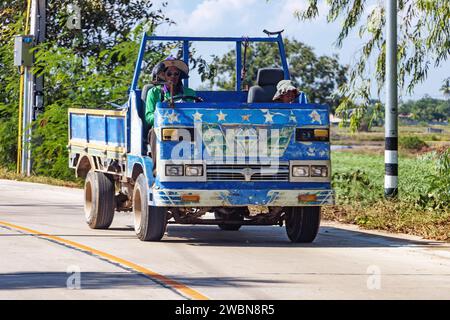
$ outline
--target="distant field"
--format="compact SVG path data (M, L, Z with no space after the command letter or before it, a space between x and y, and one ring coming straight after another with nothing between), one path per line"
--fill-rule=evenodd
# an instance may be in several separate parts
M375 127L371 128L370 132L360 132L352 133L349 128L341 128L333 126L331 130L331 140L334 145L358 145L362 144L371 145L384 145L384 127ZM450 126L446 126L432 126L432 128L443 129L444 133L427 133L427 126L399 126L399 137L408 136L417 136L419 137L430 145L435 145L450 144Z

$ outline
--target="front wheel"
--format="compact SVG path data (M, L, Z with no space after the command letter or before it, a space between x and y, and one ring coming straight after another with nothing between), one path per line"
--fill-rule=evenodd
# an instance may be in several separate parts
M142 241L160 241L165 232L167 223L167 210L163 207L150 207L148 204L147 180L143 174L140 174L136 181L133 192L133 207L135 231L138 238Z
M289 207L285 208L286 220L286 230L288 237L292 242L297 243L308 243L313 242L317 235L319 229L321 217L320 207Z
M84 208L86 221L90 228L95 229L108 229L113 220L115 207L115 192L114 183L108 176L103 173L92 171L90 171L86 177L84 189Z

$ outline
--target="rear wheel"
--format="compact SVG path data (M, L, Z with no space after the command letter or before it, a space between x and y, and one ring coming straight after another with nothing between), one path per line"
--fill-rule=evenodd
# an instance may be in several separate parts
M136 181L133 192L133 207L135 231L138 238L142 241L160 241L165 232L167 223L167 210L163 207L154 207L148 205L148 193L147 180L143 174L140 174Z
M104 174L99 172L89 171L86 177L84 189L84 208L86 221L90 228L95 229L107 229L112 223L114 215L115 203L114 199L115 193L114 182Z
M246 210L246 208L234 208L232 212L228 213L223 213L218 211L214 211L215 219L221 220L238 221L243 221L244 219L244 210ZM223 224L218 224L218 225L221 230L228 231L237 231L241 228L242 224L236 223L231 224L225 223L221 223Z
M308 243L313 242L317 235L319 229L320 223L321 218L320 207L289 207L285 208L286 218L286 230L288 237L292 242L297 243Z

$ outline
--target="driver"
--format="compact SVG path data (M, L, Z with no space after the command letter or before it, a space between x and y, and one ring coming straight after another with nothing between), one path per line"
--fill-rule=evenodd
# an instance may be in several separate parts
M184 61L176 59L172 56L170 56L155 66L154 73L156 73L156 77L164 81L164 84L158 85L150 89L147 95L146 104L145 117L146 127L149 128L153 127L154 121L154 115L156 104L163 101L170 101L173 95L174 101L185 96L191 97L195 97L196 95L195 91L189 88L182 87L182 79L188 78L189 69ZM186 98L185 101L193 101L193 98Z

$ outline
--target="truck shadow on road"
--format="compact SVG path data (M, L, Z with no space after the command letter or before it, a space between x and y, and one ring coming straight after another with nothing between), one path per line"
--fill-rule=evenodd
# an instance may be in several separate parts
M6 273L0 274L0 290L52 289L58 288L63 289L72 289L76 283L69 278L72 275L64 272L21 272L19 273ZM160 284L143 275L132 272L81 272L79 280L80 288L84 290L120 288L130 289L132 287L142 289L162 289ZM268 279L241 277L206 277L171 275L166 275L171 279L189 286L193 285L197 286L212 287L222 286L245 287L250 287L268 284L290 283L277 279Z
M373 248L382 247L423 247L442 246L442 242L423 240L419 241L404 239L382 235L373 234L327 226L322 226L317 237L313 243L291 243L287 237L285 232L285 228L274 226L259 227L253 226L242 227L239 231L224 231L220 230L215 226L194 226L170 225L168 229L168 234L161 240L166 243L183 243L200 246L255 247L295 247L328 248L333 247L352 248L369 247Z

